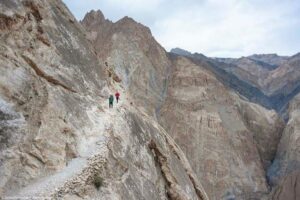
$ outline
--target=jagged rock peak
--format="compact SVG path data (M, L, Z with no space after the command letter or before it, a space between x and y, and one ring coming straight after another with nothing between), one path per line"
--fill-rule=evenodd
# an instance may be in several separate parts
M100 27L104 28L103 27L104 24L109 26L113 24L115 24L115 28L124 29L125 31L125 29L129 31L140 31L145 32L148 34L152 35L151 30L146 26L134 20L133 18L126 16L120 19L114 23L111 21L107 19L105 19L105 17L101 11L100 10L94 11L96 10L92 10L86 14L84 18L81 22L87 29L89 29L94 26L99 28Z
M90 17L94 19L105 19L104 15L103 14L100 10L96 10L95 12L95 10L91 10L91 11L87 13L85 17Z
M137 22L132 18L127 16L124 17L119 20L119 22L123 22L134 23L139 23Z
M137 30L141 31L146 32L151 35L152 35L151 30L146 26L136 21L133 18L126 16L122 18L115 23L118 26L120 26L125 28L129 30L132 30L137 31Z
M106 20L103 14L100 10L94 11L96 10L91 10L91 11L87 13L82 21L83 22L86 24L93 24L97 23L98 24L102 24L105 20L106 22Z

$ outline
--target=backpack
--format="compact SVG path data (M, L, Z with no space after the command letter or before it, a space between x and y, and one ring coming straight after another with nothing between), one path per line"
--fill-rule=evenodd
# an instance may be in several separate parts
M110 95L109 99L109 103L110 101L112 103L114 99L113 95Z

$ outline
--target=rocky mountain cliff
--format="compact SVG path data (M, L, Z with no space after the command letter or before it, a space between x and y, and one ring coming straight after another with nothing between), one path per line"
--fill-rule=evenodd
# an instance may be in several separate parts
M115 23L106 19L100 11L90 11L79 24L61 0L1 0L0 5L0 127L0 196L5 198L96 199L178 199L182 200L211 199L271 199L286 200L298 198L300 147L298 136L299 100L297 93L298 75L291 73L299 67L298 55L291 57L281 57L274 55L255 55L239 59L225 59L209 58L201 54L193 54L179 49L169 54L156 41L152 35L150 29L126 16ZM121 101L109 110L107 97L117 91L121 92ZM288 120L286 125L276 112L284 109ZM252 77L264 75L263 83ZM275 80L277 76L284 81Z
M86 39L86 32L60 0L28 0L20 1L2 0L0 4L0 43L1 47L0 56L0 149L0 194L3 199L111 199L208 199L200 183L181 150L160 125L149 117L145 112L130 105L130 98L126 96L126 92L118 82L109 77L103 61L97 57L92 46ZM108 109L107 96L117 90L122 93L122 102L113 109Z

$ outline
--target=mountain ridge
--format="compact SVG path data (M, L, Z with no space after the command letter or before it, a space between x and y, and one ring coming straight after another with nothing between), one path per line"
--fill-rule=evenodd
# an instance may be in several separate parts
M227 73L233 79L237 80L238 85L246 85L241 88L237 85L233 85L225 81L224 83L235 90L241 92L241 94L245 96L251 101L258 103L267 108L275 109L278 113L282 115L285 120L287 120L285 112L287 103L299 92L299 87L297 87L299 76L295 77L295 81L290 85L294 85L294 89L287 85L280 84L280 80L276 81L278 86L277 91L271 88L275 79L276 74L280 74L284 77L285 72L281 73L292 60L296 63L298 62L299 53L290 57L284 56L279 56L276 54L255 54L247 57L235 58L213 58L205 57L204 55L195 53L196 54L189 54L188 57L198 60L205 60L211 63L212 71L219 70L223 71L223 73ZM242 90L245 88L249 88L244 91ZM256 94L259 98L255 98ZM253 93L254 90L258 91Z

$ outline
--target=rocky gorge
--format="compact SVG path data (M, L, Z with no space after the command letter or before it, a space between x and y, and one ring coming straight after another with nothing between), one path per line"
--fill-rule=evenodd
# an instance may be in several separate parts
M255 55L238 59L212 58L178 49L167 52L153 37L149 28L126 16L115 23L105 18L101 11L90 11L79 23L61 0L0 0L0 180L0 195L2 199L38 198L43 199L122 199L150 200L157 199L187 200L194 199L211 200L256 199L295 200L300 198L299 177L300 172L299 105L299 55L284 57L273 55ZM107 97L117 91L121 92L121 100L112 110L108 108Z

